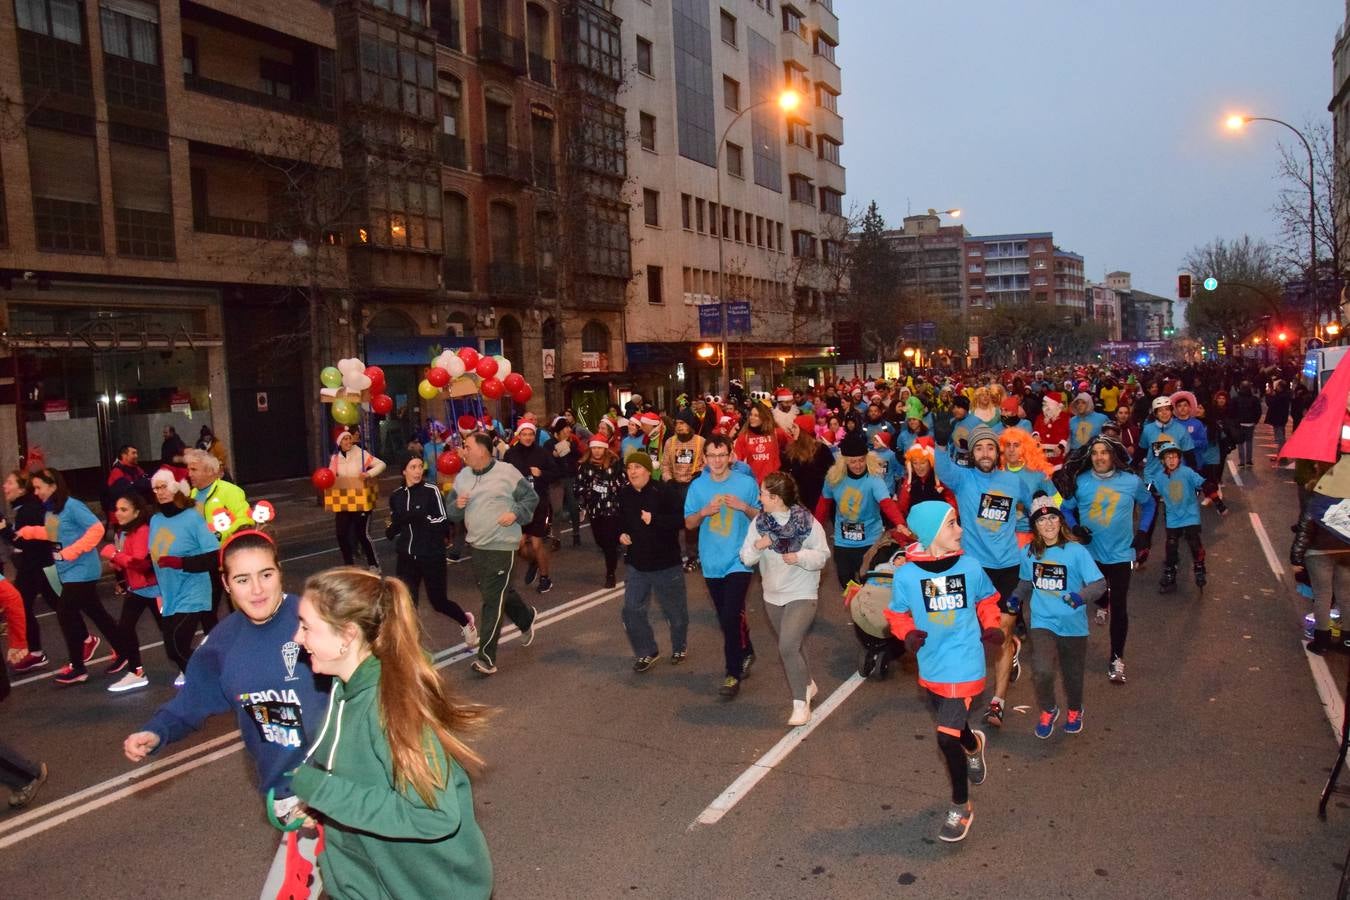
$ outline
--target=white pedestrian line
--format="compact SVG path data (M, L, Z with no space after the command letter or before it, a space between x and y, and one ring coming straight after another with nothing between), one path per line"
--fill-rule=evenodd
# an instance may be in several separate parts
M1308 652L1305 647L1305 653L1319 697L1329 722L1335 740L1339 743L1341 736L1341 730L1345 712L1344 702L1341 691L1330 672L1324 657Z
M1227 464L1235 484L1239 487L1245 487L1238 470L1238 466L1234 463L1232 459L1229 459Z
M1284 569L1276 555L1270 540L1258 514L1254 512L1249 513L1251 523L1269 566L1277 578L1282 582L1284 578Z
M239 730L233 731L167 756L154 762L41 806L0 823L0 835L31 822L35 824L0 839L1 850L168 780L229 755L243 748ZM621 581L613 588L595 591L539 613L535 628L543 628L571 617L622 595L624 586ZM436 657L445 657L435 664L439 669L475 656L462 642L438 653ZM520 631L513 625L503 630L499 644L520 638ZM198 755L215 747L220 747L204 756Z
M700 825L714 825L781 762L861 685L865 679L856 672L840 685L813 713L811 720L805 725L794 727L772 748L747 769L690 824L689 831Z

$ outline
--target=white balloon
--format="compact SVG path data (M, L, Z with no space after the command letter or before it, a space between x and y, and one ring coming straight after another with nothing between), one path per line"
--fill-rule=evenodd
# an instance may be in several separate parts
M495 376L498 380L505 379L511 373L512 369L510 361L502 355L497 355L493 357L498 365L498 370Z
M465 366L462 360L456 355L451 355L442 367L448 371L452 378L457 378L465 374Z
M364 367L359 359L351 358L345 358L338 361L337 368L345 375L354 372L360 372L364 370Z
M450 371L450 366L449 361L453 358L457 358L450 350L443 350L435 359L432 364L433 367L438 367Z
M372 383L370 378L362 371L352 370L344 377L343 385L348 391L359 392L368 389Z

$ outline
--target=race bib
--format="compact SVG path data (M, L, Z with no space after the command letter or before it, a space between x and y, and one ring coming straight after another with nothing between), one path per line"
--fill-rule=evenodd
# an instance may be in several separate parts
M978 513L978 518L988 522L1001 524L1009 521L1012 515L1013 498L989 493L981 494Z
M949 613L967 608L966 582L964 574L953 574L925 579L920 582L926 611L931 614Z
M880 462L880 474L883 476L887 475L889 471L889 464L887 460L882 459Z
M846 521L841 523L841 536L843 540L859 543L865 541L865 527L863 523Z
M1044 562L1034 562L1033 567L1033 584L1036 589L1053 594L1064 593L1067 589L1067 568L1060 564Z
M291 748L300 748L304 746L303 714L298 698L292 690L281 691L270 690L241 695L240 699L248 717L255 725L263 741Z
M675 462L680 465L692 465L694 458L694 451L691 449L677 449L675 456Z

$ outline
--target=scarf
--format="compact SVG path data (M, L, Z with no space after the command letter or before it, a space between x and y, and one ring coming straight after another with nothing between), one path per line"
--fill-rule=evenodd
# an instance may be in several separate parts
M811 514L804 506L798 504L789 509L787 521L780 523L771 513L763 512L755 519L755 525L760 534L770 538L773 542L771 549L780 554L794 553L800 551L805 540L811 532L814 519Z

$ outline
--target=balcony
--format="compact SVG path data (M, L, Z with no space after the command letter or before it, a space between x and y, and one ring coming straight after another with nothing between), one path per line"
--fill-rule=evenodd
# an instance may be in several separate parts
M440 161L447 167L468 171L465 141L461 138L442 133L439 137L439 151Z
M554 83L553 76L553 61L539 54L531 53L528 56L528 67L530 80L546 86L552 87Z
M334 111L316 105L285 99L263 92L185 72L184 83L187 90L235 102L288 114L304 116L326 122L336 121Z
M470 259L452 258L447 256L442 259L441 272L442 288L448 291L460 291L467 292L472 290L472 265Z
M271 239L275 237L273 227L265 222L206 215L194 218L194 231L227 236L257 239Z
M514 263L491 262L488 267L489 281L489 289L492 294L509 296L532 295L536 293L538 288L537 274L533 268Z
M481 27L477 30L478 48L478 56L480 63L501 65L519 76L527 72L526 54L523 40L491 27Z
M532 180L530 158L511 145L486 143L482 145L483 172L486 176L500 178L529 184Z

